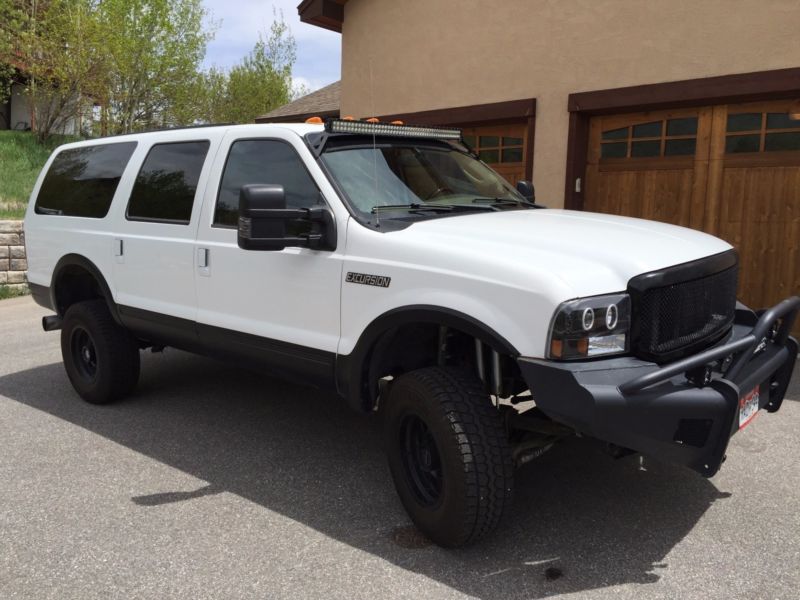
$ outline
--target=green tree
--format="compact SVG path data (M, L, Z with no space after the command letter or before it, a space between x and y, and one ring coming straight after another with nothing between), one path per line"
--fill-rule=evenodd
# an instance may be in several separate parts
M204 23L206 13L200 0L100 0L98 10L103 36L100 42L105 54L104 94L101 98L103 133L124 133L149 128L182 124L193 121L200 103L196 97L201 62L204 57L207 43L213 36L213 27Z
M100 52L94 41L98 31L98 24L94 17L97 2L93 0L55 0L41 1L31 0L16 3L22 16L13 44L16 57L27 81L26 86L33 116L33 125L40 140L44 141L53 133L62 130L70 120L79 118L85 111L94 92L93 86L101 72Z
M289 102L293 98L292 81L292 69L296 59L296 43L286 23L281 16L273 22L267 35L261 34L252 51L226 74L216 69L210 70L205 76L206 97L204 119L211 122L225 122L246 123L253 122L256 117Z
M15 72L15 45L17 34L21 25L22 14L15 0L0 0L0 104L6 102L10 94L11 86Z
M218 123L227 122L228 82L228 75L226 71L213 67L201 75L197 84L196 95L201 105L197 115L199 120L211 123Z

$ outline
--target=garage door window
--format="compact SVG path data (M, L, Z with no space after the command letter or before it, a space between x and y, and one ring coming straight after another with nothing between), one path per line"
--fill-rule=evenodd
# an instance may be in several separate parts
M725 150L727 154L771 152L800 151L800 121L791 119L789 113L767 112L730 113L727 118L726 139Z
M483 161L489 164L508 163L518 163L523 161L523 138L514 136L486 135L465 135L464 140L479 156Z
M696 152L697 116L658 120L605 130L601 133L601 159L629 159L656 158L674 156L692 156Z

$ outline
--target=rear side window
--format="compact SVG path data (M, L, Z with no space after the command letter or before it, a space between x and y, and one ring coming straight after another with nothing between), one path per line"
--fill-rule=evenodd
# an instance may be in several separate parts
M240 140L232 144L227 160L220 187L214 218L214 224L222 226L236 226L238 221L239 197L241 187L250 184L272 184L283 185L285 191L287 206L291 208L308 208L323 204L320 192L298 154L290 144L275 140Z
M136 142L95 145L63 150L55 157L44 179L36 200L35 213L44 214L96 218L103 218L107 214L121 177L136 146Z
M127 212L128 219L188 224L190 220L199 178L210 143L206 141L194 141L153 145L143 164L132 189Z

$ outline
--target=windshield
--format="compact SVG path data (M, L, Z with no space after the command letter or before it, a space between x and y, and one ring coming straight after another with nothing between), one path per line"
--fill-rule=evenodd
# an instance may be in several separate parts
M412 209L419 213L434 212L445 214L439 210L448 206L461 208L472 207L478 210L494 207L498 210L526 206L526 201L506 180L477 159L452 147L407 144L331 149L323 154L322 160L353 206L365 219L377 212L406 211Z

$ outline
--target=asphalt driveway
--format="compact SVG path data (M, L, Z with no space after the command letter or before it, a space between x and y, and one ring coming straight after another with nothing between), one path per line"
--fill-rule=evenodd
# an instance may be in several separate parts
M163 354L144 354L139 392L126 402L100 408L82 403L70 387L60 361L58 333L43 334L39 322L43 312L28 297L0 302L0 598L456 598L535 598L553 596L603 598L797 598L800 584L800 393L798 376L779 414L763 414L733 440L723 470L710 481L679 467L629 458L614 461L585 439L567 441L518 472L518 492L510 517L493 538L460 552L441 550L416 536L395 494L381 448L378 420L354 414L334 397L169 349Z

